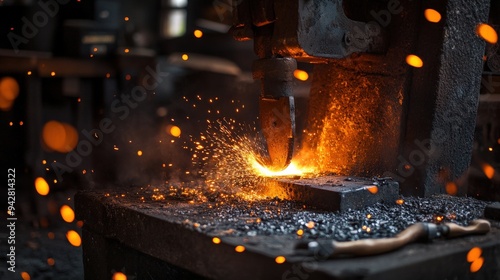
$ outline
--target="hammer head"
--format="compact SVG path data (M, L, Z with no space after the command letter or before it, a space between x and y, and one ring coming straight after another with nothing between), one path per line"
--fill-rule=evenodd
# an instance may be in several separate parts
M294 98L290 96L276 98L260 97L260 117L263 134L266 140L269 158L264 160L262 164L272 171L280 171L286 168L290 163L293 155L293 151L295 134L295 113Z

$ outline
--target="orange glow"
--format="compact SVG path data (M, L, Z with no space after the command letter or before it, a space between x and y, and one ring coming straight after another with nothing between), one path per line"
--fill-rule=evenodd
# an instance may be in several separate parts
M297 230L296 234L299 236L301 236L305 233L304 232L302 229L298 229L300 230Z
M278 256L275 258L275 262L278 264L283 264L286 260L287 259L283 256Z
M221 239L217 237L213 237L212 242L215 244L220 244L221 243Z
M203 32L200 30L195 30L193 33L196 38L201 38L203 36Z
M129 17L127 16L125 17L124 18L125 21L129 21Z
M53 71L49 74L53 77L56 75L56 72Z
M30 280L31 278L29 274L29 273L26 272L22 272L21 275L22 279L25 280Z
M315 227L315 223L313 221L309 221L306 225L307 228L312 229Z
M308 80L309 76L307 72L299 69L294 70L294 74L293 72L295 78L301 81L305 81Z
M27 73L28 77L30 75L32 75L32 71L28 71Z
M127 280L127 276L124 273L120 272L115 272L112 277L112 280Z
M57 121L48 121L44 126L42 132L42 138L46 146L55 151L63 153L67 153L75 148L78 142L78 133L74 127L70 125L65 123L61 123Z
M436 23L440 21L441 19L441 14L437 11L433 9L426 9L424 12L425 18L430 22Z
M60 212L61 216L65 222L69 223L73 222L75 218L75 214L73 210L70 206L66 205L64 205L60 208Z
M456 195L458 191L458 189L457 185L453 182L448 182L446 185L446 193L450 195Z
M48 184L43 177L37 177L35 181L35 186L37 193L43 196L45 196L49 193L50 189L49 185Z
M487 24L483 23L482 23L478 25L476 29L476 32L482 39L491 44L496 44L496 43L498 40L498 36L494 28Z
M492 149L494 148L490 147L489 146L488 151L492 152L494 150Z
M490 165L485 163L485 164L482 165L482 169L487 178L491 180L495 175L495 169Z
M411 54L407 56L406 59L407 64L416 68L421 68L423 66L423 62L421 58L415 55Z
M187 61L189 58L190 57L186 54L182 54L181 59L185 61Z
M404 204L404 200L402 199L398 199L397 201L396 199L396 204L400 205Z
M12 101L16 99L19 93L19 85L15 79L11 77L5 77L0 80L0 93L1 97L5 99L5 100Z
M124 48L124 53L129 53L130 51L127 47L125 50Z
M76 247L79 247L81 244L81 238L79 234L75 231L74 230L70 230L66 233L66 237L70 244Z
M6 111L10 110L13 104L13 102L12 101L8 101L2 98L1 99L1 94L0 96L0 108L1 110Z
M52 258L48 258L47 260L47 264L50 266L54 266L55 264L55 260Z
M0 80L0 109L5 111L9 110L12 106L19 93L19 85L15 79L11 77L5 77Z
M140 150L138 150L137 153L138 156L142 156L143 154L144 153Z
M239 245L235 247L235 251L239 253L240 253L244 252L246 248L244 246L240 245Z
M63 151L68 152L72 150L77 146L78 142L78 133L76 129L72 126L68 124L64 123L63 124L66 135L65 144L65 149L63 149Z
M479 258L475 260L475 261L471 263L470 270L473 274L474 273L478 271L482 268L484 262L484 258L482 257Z
M482 249L478 247L474 247L468 252L467 257L467 261L472 263L473 262L479 258L480 258L482 253Z
M168 129L169 133L173 136L175 137L179 137L181 134L181 129L177 126L169 126Z
M256 173L261 176L265 177L286 176L298 176L306 174L304 173L309 173L313 170L305 170L307 169L302 170L292 161L289 166L285 169L280 171L272 171L265 167L260 164L255 157L251 156L250 157L250 161L251 165Z
M378 187L373 185L374 186L370 186L366 189L372 194L374 194L378 193Z

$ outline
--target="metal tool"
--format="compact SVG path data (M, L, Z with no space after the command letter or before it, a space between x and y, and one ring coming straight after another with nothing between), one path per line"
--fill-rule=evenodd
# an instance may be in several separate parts
M322 258L328 258L340 255L363 256L374 255L384 253L395 250L407 244L420 240L430 240L442 237L447 237L451 238L456 237L475 234L484 234L490 231L492 225L486 220L478 219L472 221L469 226L463 227L453 223L438 224L428 223L417 223L410 226L392 238L374 239L367 239L343 242L331 241L312 241L296 245L296 252L300 254L312 255Z
M260 163L274 171L279 171L284 169L289 165L293 155L293 151L295 134L295 110L294 99L292 95L293 85L293 73L297 66L295 59L289 58L266 58L255 61L253 68L253 73L254 79L261 79L261 92L259 100L259 116L263 133L266 140L269 157Z

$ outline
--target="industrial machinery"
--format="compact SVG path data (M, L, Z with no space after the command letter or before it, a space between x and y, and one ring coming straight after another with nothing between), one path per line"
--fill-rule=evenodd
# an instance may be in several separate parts
M260 59L254 62L254 78L262 81L260 100L260 118L270 158L265 164L273 170L284 169L290 162L294 149L295 125L292 80L297 61L315 63L306 128L301 145L301 152L309 155L321 171L350 176L389 176L401 184L401 193L405 195L427 196L445 192L447 184L456 184L453 194L466 192L459 182L470 162L482 69L485 43L476 33L477 26L488 19L489 1L470 2L457 0L449 1L426 1L300 0L288 1L282 0L264 1L235 0L232 34L236 40L254 40L255 51Z

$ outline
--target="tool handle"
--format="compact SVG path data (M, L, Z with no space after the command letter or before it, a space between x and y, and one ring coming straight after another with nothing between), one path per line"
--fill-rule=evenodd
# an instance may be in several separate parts
M456 237L473 234L483 234L489 232L491 228L490 222L486 220L481 219L477 219L470 222L469 226L465 227L452 223L446 223L445 226L449 227L449 233L445 236L450 237Z
M425 239L434 238L429 233L430 225L426 223L419 223L412 225L395 236L391 238L377 239L366 239L354 241L342 242L332 242L333 250L332 255L340 255L344 254L360 256L373 255L388 252L399 248L407 244L420 239ZM472 220L469 226L465 227L452 223L447 223L443 225L449 230L443 234L447 237L456 237L474 234L484 234L490 231L491 227L490 223L486 220Z
M333 248L333 255L341 255L346 254L351 255L362 256L379 254L391 251L401 247L406 244L415 241L424 237L427 235L427 226L422 223L418 223L412 225L392 238L374 239L367 239L344 242L332 242Z

